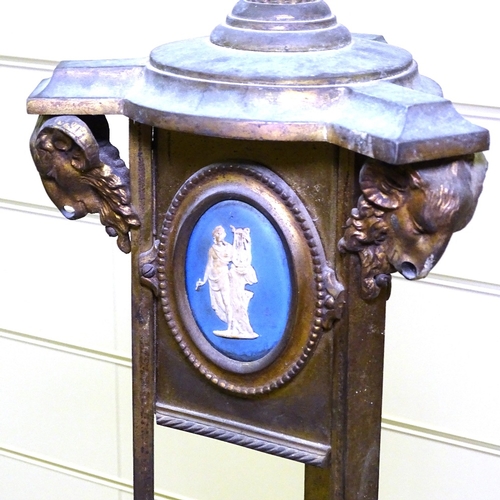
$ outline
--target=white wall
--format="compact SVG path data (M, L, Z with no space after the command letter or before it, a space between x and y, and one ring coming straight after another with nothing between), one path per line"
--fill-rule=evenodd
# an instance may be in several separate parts
M9 3L0 32L0 107L2 114L0 129L0 500L104 499L131 500L131 442L129 258L121 254L95 217L69 223L50 205L29 155L28 140L36 118L25 114L25 98L61 59L95 59L145 56L155 46L173 40L207 34L230 10L235 0L177 2L149 1L138 3L138 12L90 0L81 8L60 0L39 6L22 2ZM497 42L494 3L478 0L467 9L445 2L419 1L413 9L396 0L339 0L330 3L339 20L352 31L384 34L388 42L408 49L419 63L421 72L437 80L464 115L491 130L490 171L474 221L456 236L430 279L415 284L396 278L388 310L381 485L380 500L498 500L500 488L500 331L498 320L500 305L500 269L495 260L499 241L495 226L496 186L500 186L500 149L496 140L500 135L500 99L495 87L498 63L492 57ZM201 500L301 500L303 471L302 465L188 434L157 428L157 498ZM111 120L113 139L124 155L127 149L126 118L116 117Z

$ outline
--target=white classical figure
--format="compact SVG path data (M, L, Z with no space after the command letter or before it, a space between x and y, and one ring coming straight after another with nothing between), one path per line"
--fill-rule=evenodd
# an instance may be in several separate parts
M209 286L211 305L218 317L228 325L227 330L217 330L213 332L216 336L235 339L253 339L258 337L251 327L248 314L249 302L254 293L246 289L247 284L251 285L258 281L255 271L251 264L252 257L251 252L250 228L237 228L231 226L233 234L233 245L225 241L226 233L223 227L219 225L212 231L213 243L208 252L207 263L203 279L198 280L196 284L196 290L208 282Z

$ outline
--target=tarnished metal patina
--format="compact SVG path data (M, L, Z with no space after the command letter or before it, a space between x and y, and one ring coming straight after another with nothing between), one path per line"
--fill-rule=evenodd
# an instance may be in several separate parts
M305 499L373 500L377 498L382 385L384 315L391 273L398 271L410 280L425 277L443 254L453 232L464 228L474 213L486 171L487 131L465 120L443 96L437 83L419 74L416 62L407 51L387 44L381 36L352 33L337 20L324 0L239 0L228 18L207 37L171 43L155 48L146 59L64 62L28 98L28 112L42 115L31 138L32 153L47 193L65 216L73 219L97 211L109 234L117 235L120 248L127 252L131 235L133 286L134 446L135 499L153 500L153 416L162 425L200 434L306 463ZM105 114L121 114L130 118L130 172L109 143Z
M109 141L109 128L104 116L89 117L81 119L75 116L44 116L39 119L30 142L32 155L47 193L56 206L66 218L73 220L81 218L90 213L99 213L101 221L109 235L117 237L118 246L124 253L130 253L129 228L139 226L138 217L130 204L129 173L117 150Z
M441 258L453 233L464 228L473 216L482 187L487 168L486 160L482 154L417 163L407 166L390 166L368 159L360 171L360 186L363 193L346 224L346 231L339 244L341 251L359 253L362 265L362 287L365 298L370 299L377 297L381 286L386 286L389 278L388 274L397 271L410 280L424 278Z
M169 43L152 50L149 59L63 62L56 69L51 79L42 83L28 99L28 112L37 114L122 114L138 122L179 131L222 137L255 140L303 141L325 141L390 164L401 164L479 152L488 148L488 132L466 121L441 94L439 85L418 73L417 65L409 52L381 41L379 37L351 34L337 22L324 1L267 2L240 0L224 25L215 28L211 37Z

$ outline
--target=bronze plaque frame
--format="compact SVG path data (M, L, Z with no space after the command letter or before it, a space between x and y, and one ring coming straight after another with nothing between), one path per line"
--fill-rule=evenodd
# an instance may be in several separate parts
M263 166L242 162L213 164L202 169L189 178L175 196L165 217L161 233L158 257L158 274L162 308L171 331L187 359L207 380L224 389L243 396L263 394L283 386L297 374L310 357L322 333L323 313L322 304L325 298L323 276L326 266L326 259L317 231L305 207L290 187L278 176ZM193 316L185 287L186 244L199 217L212 207L224 200L237 200L257 209L276 229L283 244L288 258L291 281L291 302L285 331L279 344L263 357L254 361L237 361L221 353L207 341ZM298 300L306 296L309 300Z

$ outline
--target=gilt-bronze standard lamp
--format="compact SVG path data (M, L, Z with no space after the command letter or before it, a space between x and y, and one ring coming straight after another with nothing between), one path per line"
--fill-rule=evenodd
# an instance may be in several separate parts
M153 500L153 422L244 446L306 463L306 500L377 499L385 309L390 290L390 275L397 270L410 280L425 277L442 255L453 232L462 229L473 215L487 166L481 151L488 149L488 132L461 117L431 79L421 76L411 55L374 35L353 34L339 23L324 0L240 0L225 21L209 37L171 43L155 48L147 59L63 62L28 98L28 111L40 116L31 140L32 154L46 191L64 216L73 220L97 212L109 235L117 237L119 249L132 255L134 434L135 499ZM121 114L130 118L130 157L128 169L109 140L107 114Z

